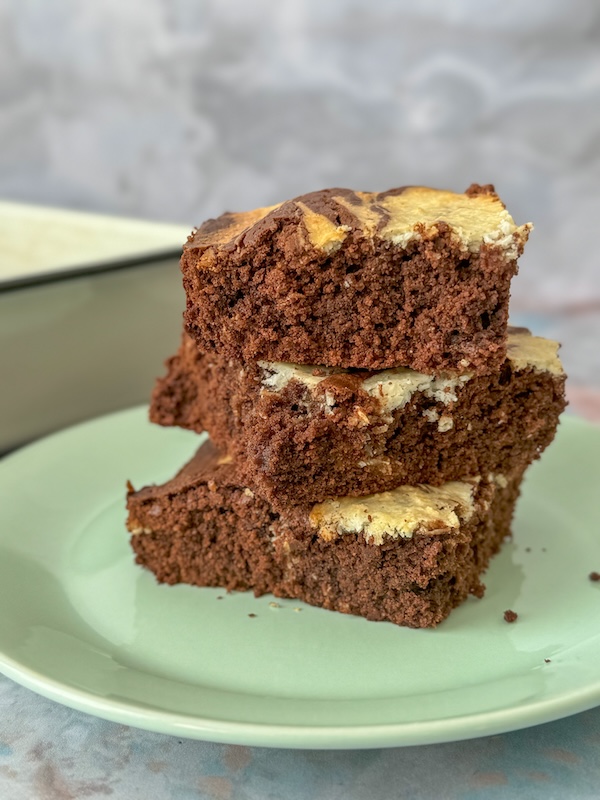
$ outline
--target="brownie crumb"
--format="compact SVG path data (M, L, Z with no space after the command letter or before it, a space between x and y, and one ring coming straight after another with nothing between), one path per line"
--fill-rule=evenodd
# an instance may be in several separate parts
M589 575L589 580L593 582L599 582L600 580L600 573L596 571L592 571Z
M260 393L266 371L255 363L232 362L220 354L199 352L195 342L185 336L177 354L169 360L167 375L156 383L151 405L152 422L199 431L207 429L216 445L235 457L242 492L249 487L268 503L284 514L290 506L311 505L338 496L359 496L389 491L399 486L424 483L437 486L448 481L460 480L465 474L518 474L551 442L563 404L563 377L526 368L514 368L509 360L503 366L511 372L511 381L503 385L500 371L462 383L453 402L456 430L441 432L424 412L446 410L442 400L432 404L425 391L417 391L405 407L388 410L382 380L372 396L364 391L364 381L369 373L377 382L376 373L367 371L335 373L319 383L320 389L291 381L275 392ZM508 333L509 347L523 347ZM501 418L509 421L498 430L493 421ZM466 440L460 430L471 425L471 435ZM329 400L335 402L336 414L330 414ZM209 488L216 487L215 476L211 474ZM365 451L371 458L363 460Z
M504 620L509 623L513 623L517 620L518 616L518 614L514 611L510 609L509 609L504 612Z
M216 599L218 600L222 600L223 598L223 596L217 596Z
M187 299L186 326L202 348L242 362L268 361L375 369L405 366L427 374L460 370L466 360L472 373L486 375L500 367L505 355L510 280L517 271L516 261L527 240L530 225L516 227L509 216L507 232L488 241L478 228L460 220L487 213L491 234L504 230L506 210L496 194L453 195L424 187L402 187L377 194L337 188L311 192L268 209L224 214L201 225L184 246L181 266ZM446 219L435 223L436 234L412 238L408 246L392 246L388 234L398 223L403 231L420 224L431 227L421 205ZM468 235L471 247L463 247L463 236ZM405 302L405 292L410 292L410 302ZM315 242L314 225L320 231Z
M551 663L551 660L547 658L544 659L545 663Z
M139 564L151 570L159 582L174 584L183 578L192 585L218 587L223 591L253 591L266 599L251 604L258 610L245 616L252 619L264 615L271 601L281 605L281 622L294 606L287 601L304 602L373 620L381 620L416 628L432 627L440 622L472 592L484 593L479 576L497 550L509 525L521 475L512 476L503 490L486 481L476 487L472 499L475 512L469 520L461 520L460 528L441 552L437 552L438 535L426 535L383 542L383 547L367 546L356 537L339 537L330 543L316 536L306 506L289 507L286 512L277 512L259 494L251 509L240 503L240 481L234 462L227 462L211 442L205 442L190 463L163 487L148 486L128 498L131 527L152 532L132 534L131 542ZM418 575L427 576L427 589L414 591ZM283 538L282 546L272 547L272 526ZM381 587L391 586L393 591L381 603ZM289 551L294 555L294 571L289 575ZM216 494L207 489L209 479L217 484ZM202 514L190 513L190 509L202 510Z

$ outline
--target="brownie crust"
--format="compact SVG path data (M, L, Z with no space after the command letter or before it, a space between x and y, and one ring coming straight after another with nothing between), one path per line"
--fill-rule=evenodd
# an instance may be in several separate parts
M167 375L156 383L149 414L154 423L208 432L220 448L234 456L242 480L279 508L339 496L362 495L389 490L402 484L439 484L469 475L508 474L516 468L525 469L552 440L564 405L564 373L556 354L557 344L532 336L524 329L512 328L508 338L509 355L500 370L492 375L427 382L427 375L405 405L390 410L378 388L378 375L362 371L308 370L303 373L289 369L292 378L277 387L277 365L242 365L215 355L203 355L192 340L185 336L179 352L167 362ZM535 344L549 354L548 363L529 363L526 355ZM279 365L280 370L294 365Z
M437 625L470 594L482 597L484 590L480 575L509 532L511 519L520 484L519 473L504 482L473 481L472 507L451 526L439 520L432 529L422 528L409 537L384 538L378 545L364 533L348 533L326 536L315 524L315 507L293 507L286 513L279 513L241 482L233 463L207 442L171 482L130 492L127 500L129 529L136 562L154 573L159 583L222 587L228 590L252 590L258 596L268 592L332 610L417 628Z
M206 222L187 239L181 262L186 299L185 323L190 334L205 351L215 351L225 358L248 362L260 360L372 369L406 366L422 372L457 371L489 372L499 367L505 358L505 335L508 316L509 284L532 225L517 227L491 186L472 185L463 195L420 187L403 187L380 193L355 192L345 189L329 189L308 194L272 207L239 214L230 213Z

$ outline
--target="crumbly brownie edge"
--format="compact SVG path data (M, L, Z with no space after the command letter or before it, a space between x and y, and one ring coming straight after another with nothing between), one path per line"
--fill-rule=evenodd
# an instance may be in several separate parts
M292 408L302 403L291 395L286 400L270 397L260 405L260 414L252 415L252 422L230 445L244 446L239 458L246 481L275 503L301 503L317 495L324 497L368 494L388 490L400 485L422 483L436 485L474 474L510 474L516 467L523 469L539 457L554 438L561 413L565 409L564 378L528 369L517 373L506 372L495 380L474 379L459 390L457 402L451 406L432 401L422 394L415 395L405 408L395 410L390 421L364 411L370 422L359 428L351 403L339 413L327 414L322 412L307 423ZM511 389L501 386L501 380L512 381Z
M517 477L503 488L485 485L480 488L475 513L457 532L446 534L418 534L409 539L390 540L379 546L368 544L361 536L345 534L327 542L320 538L309 524L306 510L293 509L285 519L274 513L267 503L239 484L232 466L224 465L216 475L209 471L188 485L185 479L171 482L162 487L149 487L128 495L129 526L132 531L131 542L137 563L152 571L159 582L223 587L230 590L252 590L258 595L268 592L338 611L412 627L435 626L471 593L481 597L484 591L479 576L510 530L510 520L520 484ZM490 510L486 505L493 494Z
M450 231L439 225L436 237L412 241L402 250L386 242L376 242L350 234L343 247L331 255L298 252L298 244L285 242L294 232L283 227L269 240L258 240L248 251L216 254L214 270L199 269L199 254L191 248L185 251L181 262L186 299L185 320L188 332L202 347L241 361L263 360L372 369L406 366L422 372L459 371L466 365L477 373L493 371L504 360L510 281L517 271L516 258L507 260L501 247L485 244L478 254L466 254L457 244Z
M128 526L137 563L151 570L160 582L172 584L179 583L222 587L229 590L244 590L252 588L258 594L267 592L276 575L277 565L273 559L269 542L270 527L275 517L267 503L257 500L252 492L240 484L228 458L220 455L209 440L201 447L196 455L173 479L162 485L145 487L138 491L129 490L127 498Z
M414 187L406 187L375 196L338 189L312 193L272 208L240 215L228 214L203 226L186 244L181 264L187 299L185 318L188 329L202 347L242 361L263 360L375 369L404 365L420 371L460 370L466 360L475 373L493 369L503 361L510 281L517 270L516 261L524 246L530 226L517 228L490 187L474 187L462 196ZM475 241L464 240L464 232L478 219L479 206L497 206L490 231L478 230ZM406 228L404 211L395 222L390 201L401 201L413 191L424 192L413 210L414 216ZM427 196L443 196L446 204L439 221L416 222L421 212L426 219ZM452 225L454 205L459 214Z
M510 533L510 526L519 489L520 479L514 479L504 488L497 488L489 509L481 507L473 518L462 525L459 534L440 537L419 534L411 540L388 542L378 548L368 545L358 536L347 542L345 535L331 542L296 540L283 580L274 593L333 610L359 615L371 620L386 620L409 627L428 627L436 625L471 594L481 598L486 590L480 576ZM413 583L408 585L399 578L403 573L411 575Z
M292 380L280 392L262 392L264 371L250 365L244 368L213 355L201 355L192 341L185 337L179 352L170 362L168 374L157 382L151 405L151 419L162 425L178 424L201 432L205 427L220 447L234 454L245 482L279 508L334 496L359 495L388 490L404 483L438 484L473 474L508 473L517 467L524 469L552 440L564 405L564 375L528 368L515 369L508 361L495 376L474 377L457 389L457 401L445 404L416 393L405 407L397 409L386 419L377 400L360 391L361 375L336 376L321 383L320 402L312 401L305 387ZM334 406L327 406L323 399L327 394Z

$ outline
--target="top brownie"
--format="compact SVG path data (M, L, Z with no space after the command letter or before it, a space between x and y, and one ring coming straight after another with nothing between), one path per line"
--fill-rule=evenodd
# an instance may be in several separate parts
M262 360L372 369L403 366L427 373L470 370L475 375L498 369L505 357L510 281L517 271L517 262L532 225L517 226L492 187L473 185L463 194L420 187L404 187L377 194L330 188L270 207L243 213L228 213L206 222L189 236L181 259L187 302L185 321L189 333L206 350L242 361Z

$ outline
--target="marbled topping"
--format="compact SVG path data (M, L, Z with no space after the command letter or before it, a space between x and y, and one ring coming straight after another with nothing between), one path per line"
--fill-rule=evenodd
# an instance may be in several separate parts
M329 189L304 195L286 202L248 212L224 214L217 219L207 221L191 235L186 246L201 249L213 247L237 247L251 241L277 226L277 221L295 219L303 228L309 246L329 254L340 248L349 234L354 231L366 238L377 238L388 241L399 247L406 247L410 241L435 235L438 226L446 226L467 252L476 252L484 245L495 245L506 252L507 258L515 258L528 237L532 224L517 226L492 187L473 185L463 194L417 186L403 187L379 193L362 192L343 189Z
M350 534L361 534L369 544L381 545L386 538L411 538L420 531L445 533L457 530L463 522L468 520L474 512L473 490L478 480L449 482L439 487L425 486L401 486L390 491L361 497L349 497L339 498L315 505L310 513L310 522L322 539L328 541L340 536Z
M263 386L267 391L279 392L292 381L297 381L314 393L317 387L328 382L327 388L332 388L344 378L353 382L355 388L377 399L382 409L390 412L407 404L415 393L419 392L434 400L448 404L457 401L456 391L473 376L469 371L456 375L428 375L405 368L398 368L372 372L361 371L349 372L340 368L318 367L285 363L260 361L259 365L264 371ZM556 375L565 374L558 356L559 345L556 341L534 336L525 328L510 328L507 339L508 351L507 358L515 370L531 369Z

